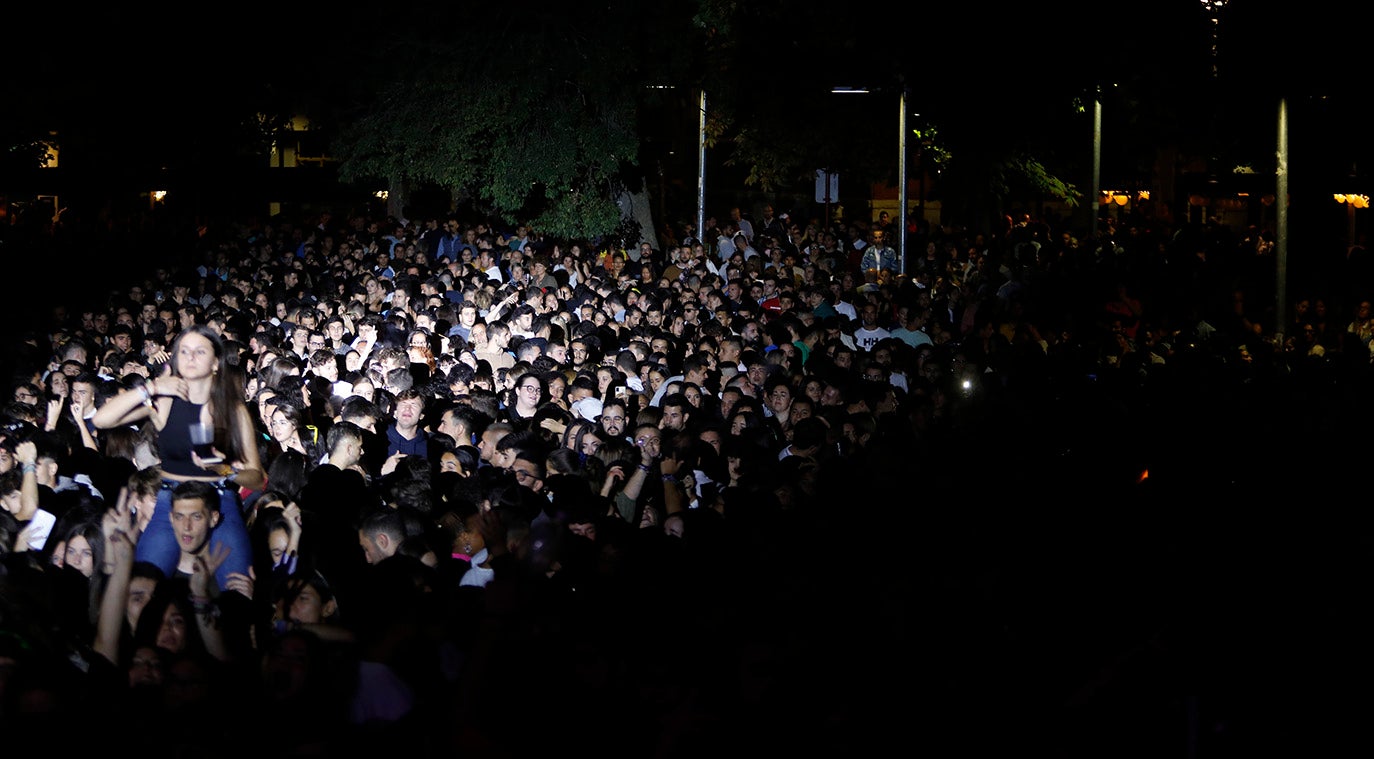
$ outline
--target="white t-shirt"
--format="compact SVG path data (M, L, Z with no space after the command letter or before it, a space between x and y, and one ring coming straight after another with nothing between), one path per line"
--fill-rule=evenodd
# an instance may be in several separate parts
M862 351L871 351L877 342L890 336L888 330L881 328L870 329L859 327L854 332L854 340L857 348Z

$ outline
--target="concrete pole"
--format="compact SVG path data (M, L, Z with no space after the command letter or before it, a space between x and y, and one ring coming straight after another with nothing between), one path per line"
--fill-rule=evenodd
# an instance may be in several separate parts
M1276 185L1276 315L1276 329L1278 344L1282 345L1287 324L1287 294L1286 290L1288 234L1288 119L1286 98L1280 98L1279 104L1277 150Z
M898 177L899 193L898 232L898 245L899 273L906 274L907 232L908 197L907 178L907 143L906 110L907 88L903 84L899 99L899 168Z
M1092 170L1090 194L1088 200L1091 218L1090 225L1090 238L1095 246L1098 232L1098 225L1099 205L1101 200L1100 187L1101 159L1101 137L1102 115L1101 92L1100 86L1094 93L1093 114L1092 161Z

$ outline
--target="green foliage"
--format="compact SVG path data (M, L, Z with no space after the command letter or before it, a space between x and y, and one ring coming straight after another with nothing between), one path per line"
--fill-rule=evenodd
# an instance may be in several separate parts
M1076 209L1082 200L1082 194L1075 186L1051 174L1044 164L1032 157L1023 155L1011 158L1006 164L1008 171L1030 186L1033 191L1064 202L1067 207Z
M596 96L573 82L544 81L542 86L502 86L455 71L453 77L436 77L395 85L381 101L381 107L366 113L343 132L337 146L343 179L356 182L368 177L400 179L437 186L467 197L500 219L531 221L540 229L556 235L577 236L604 232L620 218L614 200L622 185L621 172L634 162L638 142L634 103Z
M755 186L764 191L772 191L789 180L796 171L800 156L794 151L785 150L793 143L783 142L761 134L759 130L746 128L738 131L732 141L735 148L734 156L725 161L726 165L732 166L747 162L745 182L747 186ZM747 161L739 156L748 156Z
M437 187L504 222L527 221L553 235L587 237L611 234L623 215L616 199L626 188L643 186L640 151L656 143L639 108L649 106L649 119L665 112L650 85L672 84L680 100L684 91L700 88L707 93L706 145L724 165L737 168L745 186L769 193L809 186L818 167L842 171L858 180L896 182L893 93L904 84L904 52L867 44L866 22L800 14L784 0L673 0L648 6L627 0L610 0L597 14L583 3L532 10L520 3L459 9L427 7L408 35L386 30L369 50L383 65L359 65L349 93L330 93L332 101L357 104L320 122L339 125L334 150L342 180L350 182L404 182L413 187ZM1011 181L1072 202L1079 193L1036 161L1008 157L1042 152L1033 145L1016 144L1016 135L1031 136L1032 127L1062 135L1052 123L1023 118L1012 130L978 109L939 107L939 87L911 89L909 103L931 116L907 136L910 159L945 176L966 171L961 183L994 192ZM839 84L869 85L875 94L841 103L828 90ZM935 122L961 138L956 144L932 127ZM485 30L479 34L453 34L455 28ZM778 75L785 59L788 75Z
M678 0L646 6L629 0L539 5L517 2L480 6L424 6L407 34L386 28L368 49L378 65L361 67L357 89L348 95L356 108L335 111L330 121L339 125L333 147L343 181L405 182L414 187L441 188L501 222L528 222L555 236L594 236L611 232L621 220L616 200L626 187L642 187L639 165L644 136L638 109L658 96L649 85L690 86L694 77L687 71L700 49L692 19L698 3ZM385 70L387 80L370 78ZM670 38L683 44L658 44Z
M916 149L919 153L921 161L927 168L940 169L949 164L952 155L949 149L943 142L936 126L926 124L912 129L912 134L915 138Z

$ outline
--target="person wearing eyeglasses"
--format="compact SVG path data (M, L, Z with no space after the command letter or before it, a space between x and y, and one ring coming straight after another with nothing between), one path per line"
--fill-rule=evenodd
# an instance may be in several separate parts
M33 405L37 405L40 398L43 397L43 390L33 383L24 383L15 387L13 394L13 401Z
M527 425L546 400L547 389L544 378L536 372L527 372L520 375L512 387L505 411L510 421L518 426Z

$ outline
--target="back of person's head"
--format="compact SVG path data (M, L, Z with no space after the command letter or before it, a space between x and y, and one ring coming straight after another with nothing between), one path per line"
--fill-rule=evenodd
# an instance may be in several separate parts
M407 509L424 514L430 513L434 506L433 492L428 463L422 456L407 456L405 459L418 461L423 469L423 476L417 476L416 472L411 472L399 479L391 481L387 487L385 500L391 506L397 509Z
M547 499L528 487L520 485L512 473L506 471L502 476L500 484L489 495L491 508L506 529L508 543L518 543L528 536L531 522L538 517L548 503Z
M559 438L558 433L548 428L545 423L552 421L558 426L564 426L573 421L574 417L573 413L551 402L542 404L530 419L528 429L533 432L542 440L545 447L551 447L558 444Z
M333 453L337 451L341 445L347 442L352 442L361 446L365 439L364 430L354 422L346 420L341 420L331 425L326 434L326 448L328 452Z
M301 452L293 448L286 448L273 457L267 469L267 476L274 489L282 491L294 499L299 495L316 463Z
M468 403L459 403L449 410L449 414L465 426L471 435L480 436L487 426L492 422L492 418ZM459 444L467 444L473 442L470 440L459 440Z
M489 420L499 419L501 407L500 397L494 391L480 388L474 388L469 392L467 403Z
M59 345L55 355L59 362L74 361L84 369L88 367L91 353L88 342L82 336L73 336Z
M459 361L449 368L445 379L451 384L455 384L460 383L466 385L470 385L477 371L469 364Z
M125 459L131 462L135 461L139 444L142 440L142 435L137 427L130 425L121 425L104 430L97 444L100 451L107 458Z
M554 358L546 354L542 354L535 357L531 362L531 369L533 372L547 376L551 373L558 371L560 366Z
M632 428L636 430L640 427L647 427L651 426L657 428L662 419L662 412L663 410L661 405L646 405L637 412L632 425L627 424L627 428Z
M340 421L346 421L358 424L367 421L374 423L380 418L381 414L376 404L372 401L364 397L355 395L346 399L340 409Z
M415 379L408 366L392 368L386 371L383 382L386 389L396 395L399 402L401 394L415 390Z
M821 418L813 416L802 419L792 426L792 438L791 445L794 450L805 451L814 449L819 450L826 442L828 435L828 426Z
M396 509L389 506L382 506L371 509L360 521L360 532L364 535L372 537L379 535L386 535L393 543L398 545L406 536L406 526L404 516Z
M156 496L161 488L162 481L161 472L155 467L148 467L139 470L129 475L125 486L128 490L128 497L141 496Z
M406 367L410 364L410 359L405 347L405 335L399 330L394 330L395 335L388 338L395 340L395 343L384 343L373 352L370 366Z
M524 429L516 430L512 430L500 438L496 445L496 450L501 451L515 450L517 457L524 456L542 461L549 446L543 437L536 431L532 429ZM487 429L493 429L497 425L493 425Z
M69 461L70 450L60 433L55 431L37 430L32 438L36 448L36 459L41 462L44 458L57 463L59 472L65 471Z
M545 473L555 473L581 475L586 466L587 457L580 452L565 446L558 446L548 453L545 463Z
M301 363L290 356L280 355L258 366L258 374L260 386L278 390L287 387L300 385Z

